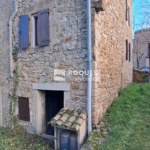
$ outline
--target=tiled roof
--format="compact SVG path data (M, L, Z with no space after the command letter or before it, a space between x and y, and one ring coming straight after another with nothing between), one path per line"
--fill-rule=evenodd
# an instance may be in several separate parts
M72 130L76 130L77 132L80 128L80 127L84 121L87 117L87 115L86 110L82 110L78 108L79 109L70 108L72 109L64 109L64 108L60 110L57 115L53 118L52 119L48 124L52 124L50 125L59 127L63 128L66 128Z

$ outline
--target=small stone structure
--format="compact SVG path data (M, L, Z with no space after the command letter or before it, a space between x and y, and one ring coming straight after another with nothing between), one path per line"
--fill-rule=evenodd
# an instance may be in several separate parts
M60 143L61 143L60 137L62 132L65 130L67 130L71 133L72 131L76 136L76 146L77 150L79 150L83 144L86 139L87 135L87 115L86 110L76 109L72 108L70 109L63 109L59 111L59 113L47 124L52 124L50 125L54 126L55 137L55 149L61 149Z
M142 83L149 82L149 72L147 71L135 69L133 69L133 81L137 83Z

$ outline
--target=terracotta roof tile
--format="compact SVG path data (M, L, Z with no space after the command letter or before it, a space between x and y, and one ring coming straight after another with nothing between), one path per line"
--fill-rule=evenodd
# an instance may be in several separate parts
M67 121L69 115L65 114L59 119L64 122L65 121Z
M61 126L62 125L62 121L60 120L59 119L56 123L57 126Z
M84 121L86 118L86 116L83 112L81 115L80 113L80 119L81 117Z
M76 119L76 117L75 116L71 116L68 120L68 121L73 123Z
M69 129L78 131L80 128L80 127L84 121L87 117L87 115L86 110L81 110L80 108L76 109L73 108L65 109L64 108L60 110L56 116L52 119L51 120L48 124L51 124L53 126L58 126L62 128L67 128Z
M79 114L78 112L74 111L72 115L77 117Z
M84 120L82 118L78 118L75 123L81 126Z
M75 123L72 127L73 130L74 128L77 132L80 128L80 126L76 124Z
M57 115L52 119L57 120L59 120L61 117L61 115Z
M68 121L68 122L65 123L64 126L65 127L69 129L72 125L72 123Z

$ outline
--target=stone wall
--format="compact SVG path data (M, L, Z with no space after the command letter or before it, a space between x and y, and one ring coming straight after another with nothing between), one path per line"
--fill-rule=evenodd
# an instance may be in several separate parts
M9 80L9 50L8 27L9 19L13 10L11 0L1 0L0 3L0 65L1 63L0 68L0 125L6 126L9 125L9 101L8 97L9 89L9 83L10 85L8 78Z
M146 29L144 29L136 31L134 35L133 43L133 68L138 68L137 60L137 56L134 52L136 49L140 49L138 50L141 51L141 55L143 53L142 59L141 59L140 63L140 67L146 67L146 57L148 54L148 41L150 41L150 28Z
M106 111L106 110L111 104L114 98L118 96L118 92L120 88L126 86L132 82L132 53L131 56L131 61L126 61L126 46L125 42L127 38L132 48L132 19L131 22L131 27L126 20L126 5L125 0L113 0L111 1L107 0L106 10L98 13L92 10L92 17L93 35L93 39L95 36L95 40L93 44L93 68L99 71L97 76L98 80L93 83L92 102L92 118L94 123L97 124L99 121L99 116L102 116ZM130 18L132 18L132 1L128 0L128 4L130 8Z
M137 83L142 83L149 82L149 76L148 73L149 75L148 71L138 70L139 69L134 69L133 72L133 81Z

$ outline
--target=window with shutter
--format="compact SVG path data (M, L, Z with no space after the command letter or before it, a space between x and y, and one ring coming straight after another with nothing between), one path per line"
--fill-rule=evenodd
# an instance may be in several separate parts
M128 7L128 24L130 27L130 7Z
M24 49L28 48L29 44L28 31L28 15L21 15L23 16L19 16L19 47L20 49Z
M126 20L128 20L128 0L126 0Z
M27 98L19 97L19 120L27 121L30 122L30 118L29 105L29 99Z
M126 62L128 59L128 40L126 40Z
M129 42L129 61L131 61L131 44Z
M38 42L39 46L48 46L49 44L49 9L44 9L46 10L42 10L38 11L38 34L37 32L38 36Z
M128 0L126 0L126 22L127 20L129 27L130 25L130 7L128 5Z

